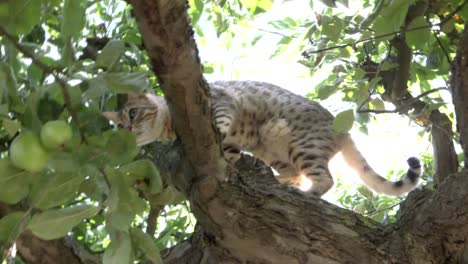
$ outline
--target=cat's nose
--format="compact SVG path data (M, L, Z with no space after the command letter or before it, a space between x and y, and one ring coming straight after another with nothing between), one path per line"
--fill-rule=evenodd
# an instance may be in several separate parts
M121 129L125 129L131 131L132 131L132 127L130 126L125 126L124 124L120 123L118 123L117 126L117 128Z

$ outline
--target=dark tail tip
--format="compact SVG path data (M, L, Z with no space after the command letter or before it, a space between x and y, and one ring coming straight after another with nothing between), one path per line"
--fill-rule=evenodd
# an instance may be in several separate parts
M410 157L407 161L408 164L411 169L416 169L421 168L421 165L419 159L415 157Z
M417 181L420 176L421 172L421 164L418 158L414 157L412 157L408 159L407 162L410 168L408 170L407 174L407 178L413 183Z

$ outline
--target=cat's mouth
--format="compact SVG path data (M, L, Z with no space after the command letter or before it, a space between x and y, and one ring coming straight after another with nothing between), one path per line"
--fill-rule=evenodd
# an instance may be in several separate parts
M146 138L139 138L137 135L137 139L136 142L138 146L143 146L154 142L157 141L152 139Z

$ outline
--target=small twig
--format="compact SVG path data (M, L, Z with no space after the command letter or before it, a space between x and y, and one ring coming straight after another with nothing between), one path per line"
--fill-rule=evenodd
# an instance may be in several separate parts
M62 94L63 94L65 106L70 115L71 115L72 119L80 130L81 139L85 142L84 134L81 130L76 112L73 110L70 95L67 89L67 82L63 79L56 73L54 68L50 67L37 58L34 54L24 47L11 35L0 25L0 36L5 36L15 47L18 50L22 53L27 57L32 60L32 63L39 67L43 73L52 75L59 84Z
M162 207L161 205L156 205L150 202L150 210L148 215L148 219L146 221L147 225L146 229L146 233L152 237L152 239L155 235L155 233L157 226L157 220L161 211Z
M285 34L278 32L265 29L260 28L256 28L257 30L267 33L277 35L284 37L291 38L291 39L296 38L297 38L297 37L285 35Z
M468 0L465 0L464 2L448 15L445 19L438 23L433 25L429 24L429 25L420 26L409 29L404 29L384 34L359 40L353 43L338 45L317 50L308 52L308 54L313 54L335 49L346 48L344 47L354 46L360 43L374 40L391 36L401 33L415 31L427 28L430 28L434 26L441 26L448 22L457 12L459 12L468 1Z
M417 100L434 92L442 90L447 90L448 92L448 88L444 87L438 87L440 88L435 88L422 93L412 99L411 101L417 101ZM412 103L414 102L410 102Z
M359 109L358 108L357 113L373 113L377 114L388 113L397 113L399 112L398 107L397 109L391 110L381 110L365 109Z
M364 216L373 216L380 212L392 209L393 208L400 205L402 202L402 201L400 202L395 204L388 207L372 211L373 212L369 212Z
M99 170L102 174L106 183L107 187L108 185L109 191L110 191L112 187L108 176L104 169L99 169Z
M450 56L444 47L443 44L440 39L438 35L434 30L433 33L433 34L436 39L437 42L445 56L449 64L452 64L452 60L451 60Z
M401 111L402 109L407 108L411 105L415 103L421 98L426 96L437 91L444 90L449 90L445 87L440 87L438 88L432 89L422 93L415 97L410 99L406 104L396 108L393 110L380 110L366 109L362 109L358 108L357 112L360 113L374 113L378 114L383 113L397 113Z

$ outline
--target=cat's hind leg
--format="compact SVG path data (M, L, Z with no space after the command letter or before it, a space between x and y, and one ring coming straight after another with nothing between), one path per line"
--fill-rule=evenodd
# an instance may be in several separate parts
M295 166L298 170L300 175L307 177L312 183L312 185L310 189L305 192L315 195L314 196L320 197L328 191L334 184L333 179L328 168L328 160L323 157L317 155L309 152L303 151L298 151L292 158Z
M299 188L301 184L301 180L299 176L298 172L295 167L287 162L279 161L274 161L269 165L272 167L278 172L279 176L274 177L281 183L291 185Z

